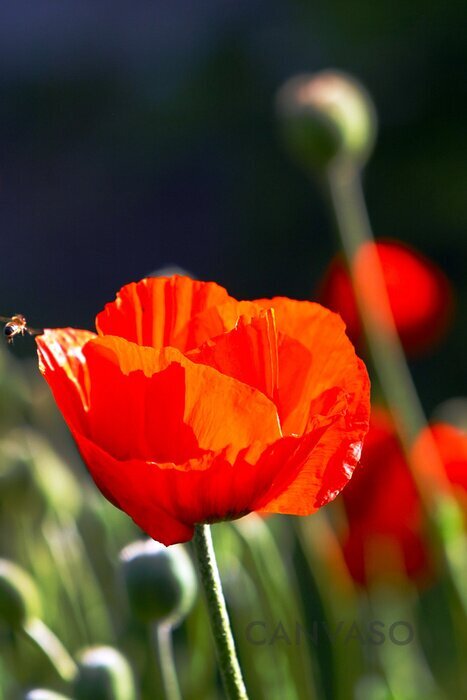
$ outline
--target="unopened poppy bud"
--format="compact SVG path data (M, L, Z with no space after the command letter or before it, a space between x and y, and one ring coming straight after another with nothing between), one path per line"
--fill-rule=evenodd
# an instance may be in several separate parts
M0 559L0 621L14 628L22 627L29 619L38 616L40 609L40 602L39 593L33 580L24 570L12 562L4 559Z
M368 93L363 86L350 76L338 71L327 70L316 74L305 74L290 78L279 91L277 98L277 108L286 144L293 157L308 168L323 168L336 158L348 158L360 165L364 164L370 155L376 135L376 114L374 106Z
M46 689L32 689L24 696L24 700L71 700L69 697Z
M73 697L77 700L136 700L137 696L133 674L130 665L123 655L112 647L101 646L85 649L78 656L78 672L75 679Z
M188 613L195 599L197 587L196 578L191 560L181 545L175 545L168 548L153 540L135 542L123 549L120 556L125 584L132 613L136 618L145 623L165 623L176 624Z

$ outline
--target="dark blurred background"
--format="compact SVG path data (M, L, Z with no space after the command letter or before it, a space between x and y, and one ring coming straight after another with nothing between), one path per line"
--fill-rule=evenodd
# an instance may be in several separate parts
M366 189L376 235L401 238L434 259L450 276L458 300L455 327L435 353L412 364L416 380L428 411L449 397L467 393L463 363L466 336L467 166L467 94L466 3L431 0L405 2L266 0L170 0L107 1L18 0L0 5L0 181L1 241L0 314L23 312L34 326L68 325L92 328L94 315L119 287L169 263L184 267L200 278L217 280L239 298L279 294L312 299L318 282L336 247L332 224L319 193L285 156L276 132L273 109L275 89L293 73L335 67L354 73L371 91L379 113L380 133L376 151L366 173ZM32 352L32 344L25 350L16 343L14 353Z

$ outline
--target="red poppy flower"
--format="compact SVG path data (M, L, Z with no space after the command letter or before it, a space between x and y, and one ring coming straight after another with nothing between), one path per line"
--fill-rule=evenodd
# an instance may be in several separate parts
M308 515L329 501L345 486L359 458L369 418L369 381L364 364L357 358L339 317L316 304L280 298L239 303L218 285L176 276L169 278L150 278L125 286L96 318L97 334L71 328L48 330L38 339L40 366L95 482L106 497L132 517L139 526L155 539L167 544L190 540L195 524L239 517L251 511Z
M380 576L396 570L406 572L411 578L421 581L431 576L433 567L420 500L405 457L396 435L391 417L385 409L373 407L369 431L365 444L360 465L342 496L348 520L348 529L343 538L343 551L350 573L357 582L364 583L374 575ZM434 439L449 483L462 501L467 498L467 436L459 430L446 424L435 424L421 433L414 445L413 450L419 464L429 469L429 459L424 459L423 454L429 455L430 439Z
M384 307L380 300L378 286L369 271L372 266L372 256L375 248L378 255L396 328L406 351L414 356L433 346L444 335L452 316L453 297L450 283L442 271L427 258L408 246L394 241L380 241L375 244L370 243L361 248L354 263L356 276L362 291L377 321L385 323L383 315ZM319 297L323 304L340 314L346 324L349 337L357 344L360 340L362 328L350 278L341 255L337 256L330 265L321 286Z

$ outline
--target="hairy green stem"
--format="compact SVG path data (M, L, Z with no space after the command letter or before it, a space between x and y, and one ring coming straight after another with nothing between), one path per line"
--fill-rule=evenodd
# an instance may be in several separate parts
M248 700L247 694L237 656L233 637L224 597L211 536L210 526L205 524L196 525L193 542L198 564L198 568L205 595L216 649L217 657L224 686L228 700Z

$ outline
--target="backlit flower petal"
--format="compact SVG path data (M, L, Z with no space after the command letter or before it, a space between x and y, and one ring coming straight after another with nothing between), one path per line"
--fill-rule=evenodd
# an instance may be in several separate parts
M45 329L44 333L35 339L38 347L39 367L41 372L47 380L57 403L68 425L72 425L84 432L87 419L86 414L89 404L90 385L88 368L82 350L87 342L97 337L93 332L69 328L51 330Z
M41 368L96 484L110 501L128 513L149 535L167 544L190 540L195 524L239 517L251 511L309 514L336 496L350 477L358 459L368 423L369 383L365 368L356 356L338 317L315 304L279 299L257 302L237 301L218 285L175 277L147 279L125 287L97 318L98 335L67 329L48 330L37 339Z
M74 346L75 336L63 330L56 332L50 331L38 341L40 353L47 353L47 362L44 366L44 374L52 388L59 407L68 405L79 387L85 399L85 411L76 427L71 413L69 424L116 458L122 460L135 457L149 461L180 464L191 458L200 457L206 449L215 451L228 448L231 455L255 442L269 444L281 436L275 406L259 391L220 373L211 367L193 363L174 348L156 349L134 344L116 336L93 337L81 347ZM60 362L61 357L80 355L81 362L66 365L67 373Z
M224 325L217 312L217 307L229 301L230 297L224 288L212 282L203 282L175 275L171 277L146 278L139 282L125 285L118 293L115 301L107 304L102 312L96 317L96 324L99 334L118 336L140 345L158 348L171 345L185 351L187 344L191 347L191 338L187 338L186 326L190 325L194 327L192 333L197 334L196 343L199 344L207 339L224 331ZM203 321L196 322L201 314Z
M299 472L290 479L288 487L262 509L268 512L307 514L333 499L349 480L360 458L362 444L368 428L370 383L364 364L357 357L345 334L344 326L338 316L315 304L277 298L256 303L274 308L278 338L278 381L277 404L284 434L305 434L332 419L332 425L323 434ZM316 490L316 483L320 483L320 490Z
M274 308L278 340L278 370L279 376L278 399L278 408L284 433L302 434L305 430L310 417L317 411L315 402L322 401L328 390L337 387L349 395L350 404L365 400L368 390L368 380L362 381L366 375L366 371L345 334L345 327L340 317L317 304L305 301L296 301L280 297L270 300L261 300L255 303Z

